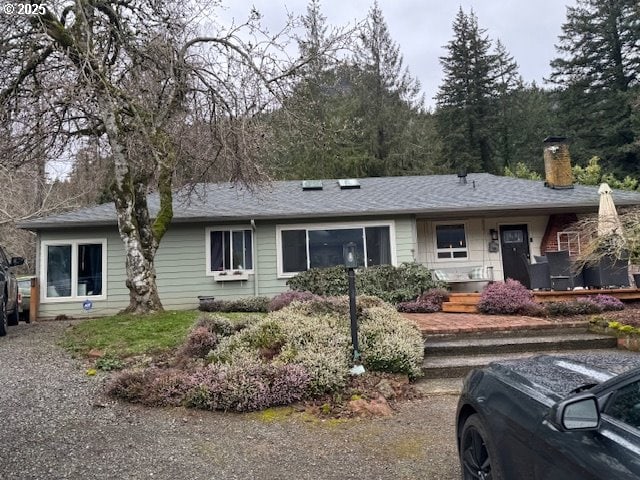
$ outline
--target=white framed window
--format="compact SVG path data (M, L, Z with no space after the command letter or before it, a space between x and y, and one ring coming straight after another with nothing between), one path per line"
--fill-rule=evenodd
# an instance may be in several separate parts
M561 231L557 233L557 237L558 251L564 250L568 251L570 256L575 256L580 254L580 237L579 232L571 231Z
M254 260L253 249L253 230L249 227L239 226L241 227L211 227L206 229L206 275L213 276L234 272L252 273Z
M41 245L41 271L43 275L43 281L41 287L41 298L46 302L65 301L84 298L101 299L106 299L107 261L106 256L107 248L107 239L80 239L69 241L44 241Z
M435 225L436 256L438 260L450 259L457 260L463 260L468 258L468 243L466 237L466 225L462 222L440 223Z
M359 266L364 267L389 264L396 265L395 250L395 231L393 222L355 222L349 223L300 224L296 225L280 225L276 227L278 277L291 277L300 272L313 268L324 268L343 264L343 245L352 242L356 244L357 261Z

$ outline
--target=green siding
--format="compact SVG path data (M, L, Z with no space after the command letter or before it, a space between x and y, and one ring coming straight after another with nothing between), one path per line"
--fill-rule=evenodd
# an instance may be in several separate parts
M206 275L205 228L221 224L172 224L162 241L156 257L157 282L162 302L166 309L195 309L198 304L198 296L214 296L219 299L229 299L254 295L272 296L287 290L286 278L277 278L276 226L288 222L257 222L254 237L254 272L247 281L227 282L217 282L213 276ZM93 300L94 308L88 313L82 309L82 298L69 301L41 303L39 313L41 318L52 318L62 314L75 317L108 315L116 313L128 305L129 293L125 283L124 248L121 239L114 229L70 230L64 232L42 231L39 241L68 240L91 238L107 240L107 300ZM413 261L415 242L415 218L408 216L395 219L395 240L397 262ZM322 224L329 223L346 223L345 219L331 218L306 223ZM368 219L362 221L390 221L385 217ZM303 223L297 220L289 223Z

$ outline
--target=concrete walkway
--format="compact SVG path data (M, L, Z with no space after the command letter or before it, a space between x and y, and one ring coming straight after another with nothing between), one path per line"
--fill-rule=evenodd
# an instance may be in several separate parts
M583 319L577 320L539 318L537 317L497 315L487 315L472 313L450 313L439 312L427 314L402 314L416 324L424 336L441 334L498 332L512 330L540 330L566 327L587 326L587 321Z

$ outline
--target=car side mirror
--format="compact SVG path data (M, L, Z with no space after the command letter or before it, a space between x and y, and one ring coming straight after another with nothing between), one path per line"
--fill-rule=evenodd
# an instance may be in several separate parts
M19 266L24 264L25 260L23 257L12 257L10 263L10 267L12 267Z
M600 423L600 414L596 397L590 394L573 397L555 404L552 410L552 418L556 427L563 431L590 430L597 429Z

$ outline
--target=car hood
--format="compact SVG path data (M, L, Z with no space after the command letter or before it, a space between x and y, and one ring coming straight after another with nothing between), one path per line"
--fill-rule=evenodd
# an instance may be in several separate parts
M577 389L600 384L617 375L633 369L640 367L640 355L632 352L618 351L605 351L585 354L541 355L525 359L495 362L490 365L489 369L509 383L515 385L519 384L549 398L552 401L557 401Z

